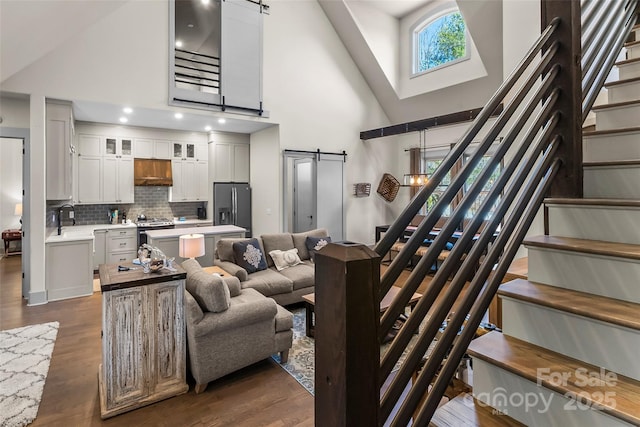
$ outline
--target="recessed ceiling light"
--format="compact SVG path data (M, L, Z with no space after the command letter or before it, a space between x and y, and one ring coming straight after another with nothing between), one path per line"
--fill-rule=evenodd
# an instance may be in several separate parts
M201 0L203 5L208 5L210 2L210 0Z
M178 40L176 40L175 45L178 48L182 48L183 44L182 41Z
M181 119L183 118L183 114L181 113L175 113L174 117L177 119Z
M190 28L194 28L194 24L190 23L186 25L188 26L186 27Z
M212 127L211 126L207 126L203 129L205 129L205 131L211 131L212 129Z
M123 107L123 112L127 114L131 114L133 110L129 107L125 107L124 109Z
M126 117L120 117L119 120L121 123L125 123L129 121L128 120Z
M222 118L219 118L218 121L219 124L223 124L226 123L226 119Z

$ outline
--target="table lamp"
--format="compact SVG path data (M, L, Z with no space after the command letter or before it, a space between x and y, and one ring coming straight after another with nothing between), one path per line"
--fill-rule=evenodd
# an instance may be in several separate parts
M22 229L22 216L23 212L22 203L16 203L14 211L14 215L16 216L20 216L20 221L21 227Z
M181 235L179 238L179 256L183 258L188 258L192 259L205 255L205 243L203 234L189 234L187 235Z

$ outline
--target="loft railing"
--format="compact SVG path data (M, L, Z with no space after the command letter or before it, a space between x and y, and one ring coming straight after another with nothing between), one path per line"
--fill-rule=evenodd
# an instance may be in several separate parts
M414 425L425 426L432 417L505 274L546 195L573 197L582 197L582 124L637 17L638 0L603 2L593 0L575 1L542 0L543 31L529 52L479 114L466 133L453 148L426 184L410 202L372 252L362 245L332 244L316 255L316 425L380 425L405 426L412 420ZM431 280L428 288L381 359L380 344L405 308L469 209L473 205L495 169L502 162L504 168L445 260ZM443 179L482 131L484 136L431 211L423 220L380 278L380 259L385 256ZM381 317L378 305L440 219L447 221L402 286L402 290ZM499 135L503 139L470 188L463 191L466 181ZM447 219L441 216L461 190L464 194ZM502 113L490 124L489 116L499 104L505 104ZM448 317L444 332L433 345L437 332ZM404 353L405 357L398 370L398 362ZM448 318L455 304L455 313Z
M213 93L219 93L220 85L220 58L210 55L199 53L199 52L175 48L175 72L174 79L176 87L180 87L197 91Z

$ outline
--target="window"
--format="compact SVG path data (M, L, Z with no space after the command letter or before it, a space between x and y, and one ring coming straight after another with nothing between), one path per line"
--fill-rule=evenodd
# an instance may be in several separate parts
M449 171L446 175L435 189L427 201L422 210L421 214L425 215L431 211L434 207L451 182L451 174ZM422 158L422 170L424 174L426 174L429 180L433 175L444 159L444 157L442 156L435 157L427 152ZM451 207L447 206L443 212L443 216L448 217L451 213Z
M495 167L490 176L472 205L466 213L464 218L473 218L476 214L490 191L493 185L499 178L503 168L502 162ZM470 175L465 183L464 188L465 193L469 190L475 181L488 163L491 156L485 155L480 160L477 166L472 170ZM498 198L484 219L487 220L491 218L499 202L499 198ZM471 156L465 156L465 160Z
M433 15L414 30L414 74L430 71L439 67L468 58L469 52L467 45L467 38L466 25L462 16L458 10L449 9L445 14L437 15L434 20Z

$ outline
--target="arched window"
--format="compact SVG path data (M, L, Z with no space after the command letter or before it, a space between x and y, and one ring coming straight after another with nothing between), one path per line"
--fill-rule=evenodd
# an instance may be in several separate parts
M467 41L466 25L462 16L458 10L449 9L446 13L435 16L431 16L420 25L415 28L413 36L414 40L414 75L435 69L442 66L468 58L469 52Z

